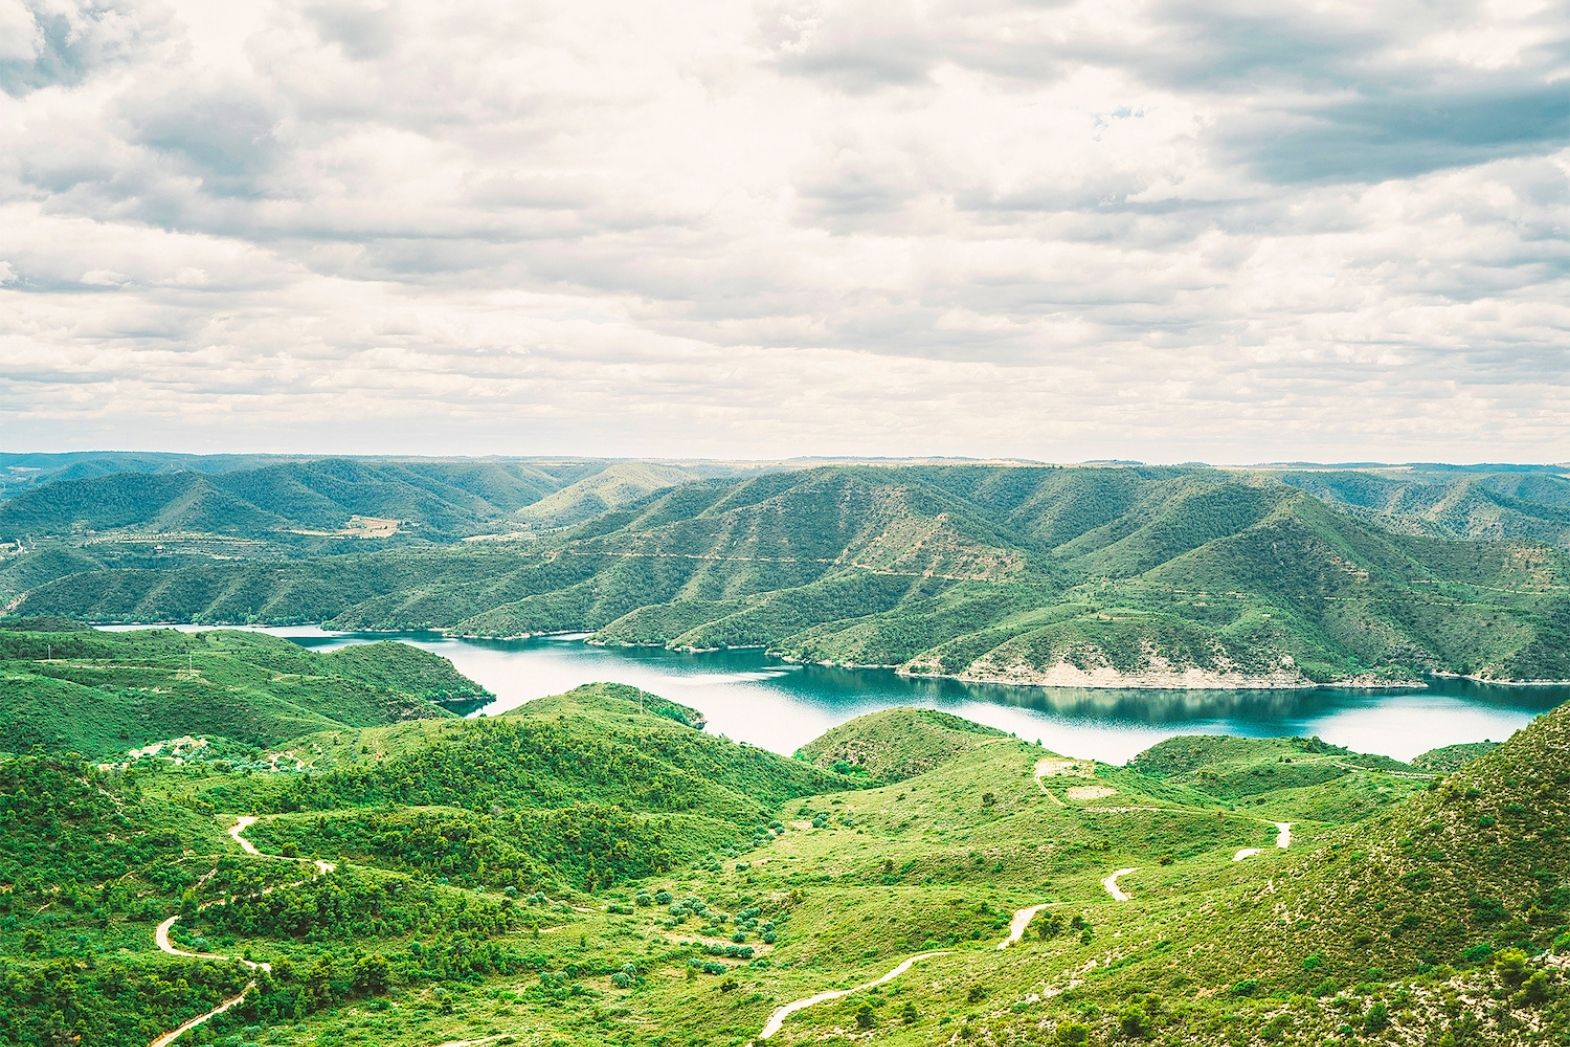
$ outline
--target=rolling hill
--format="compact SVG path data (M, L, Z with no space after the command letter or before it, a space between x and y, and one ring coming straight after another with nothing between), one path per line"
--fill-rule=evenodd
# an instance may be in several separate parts
M211 1042L422 1044L536 1038L565 1045L874 1042L906 1047L949 1041L1001 1044L1554 1044L1570 1029L1570 999L1558 958L1570 944L1563 782L1570 777L1570 709L1552 712L1505 744L1444 777L1302 739L1173 738L1121 768L1075 759L932 710L891 709L841 725L790 760L706 734L693 710L626 687L597 685L534 702L494 719L432 718L362 727L339 724L282 740L273 760L144 762L106 770L57 751L0 759L0 1038L28 1047L67 1041L135 1047L204 1014ZM104 634L84 633L78 657L96 653ZM174 652L175 634L145 635Z
M329 654L311 653L286 640L261 634L220 631L189 633L162 629L116 632L0 629L0 673L5 678L0 700L0 751L25 752L35 745L102 758L123 758L128 751L182 736L203 736L196 748L216 753L227 743L264 747L313 730L376 725L414 717L452 718L443 705L486 699L485 690L458 674L446 660L403 644L364 645Z
M1570 548L1570 477L1565 470L1461 470L1430 465L1388 469L1285 471L1278 474L1281 480L1329 503L1393 531L1459 539L1537 541L1560 548Z
M503 636L552 631L593 631L597 642L691 647L760 646L799 660L896 666L903 672L1029 683L1168 686L1300 686L1320 681L1375 683L1439 671L1506 680L1570 679L1570 555L1538 543L1462 541L1398 534L1345 514L1275 478L1199 469L839 466L692 482L660 490L549 537L256 562L207 557L82 569L49 580L29 553L0 569L21 613L74 615L98 621L315 622L358 628L438 628L471 635Z
M209 474L190 471L116 474L55 482L24 492L0 505L0 534L31 538L87 532L132 530L149 536L189 533L264 536L294 533L352 536L356 520L389 520L396 529L442 537L469 532L559 488L562 479L533 465L515 462L443 462L319 459Z

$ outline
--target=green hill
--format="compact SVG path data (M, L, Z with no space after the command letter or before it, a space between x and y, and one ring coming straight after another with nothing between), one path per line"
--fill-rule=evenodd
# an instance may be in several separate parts
M859 770L874 779L887 782L902 780L920 774L987 740L1006 736L1001 732L937 710L896 708L866 715L832 729L802 748L797 755L819 766L845 770Z
M1510 540L1542 542L1562 549L1570 548L1570 478L1561 471L1478 471L1411 467L1399 469L1288 471L1277 474L1283 481L1396 532L1478 540Z
M555 528L575 525L644 498L654 492L713 475L716 470L697 466L658 462L614 462L517 510L513 519L532 528Z
M1416 757L1411 761L1414 767L1427 771L1438 773L1448 773L1458 769L1470 761L1495 749L1501 743L1490 741L1456 744L1430 750Z
M350 534L365 521L390 520L399 529L437 537L470 532L557 489L561 480L527 463L477 462L363 461L352 459L317 459L222 472L120 473L100 477L58 481L24 492L0 504L0 535L32 538L87 532L132 530L149 535L201 533L256 536L295 533Z
M1496 951L1514 947L1538 954L1570 931L1570 803L1565 790L1570 778L1570 708L1547 713L1503 745L1470 762L1352 838L1338 840L1302 859L1300 875L1271 906L1320 914L1311 928L1282 920L1258 955L1262 965L1291 971L1307 947L1335 950L1350 962L1365 963L1396 971L1443 964L1462 966L1488 961Z
M955 466L838 466L695 481L664 489L535 541L411 546L370 553L261 559L192 555L163 560L130 557L97 567L64 557L51 578L38 550L0 564L0 583L17 590L17 614L72 614L98 621L319 622L358 628L435 628L483 636L590 630L599 641L689 647L760 646L798 660L894 666L905 672L1031 683L1164 686L1301 686L1317 682L1406 680L1431 671L1507 680L1570 679L1570 555L1538 544L1450 540L1394 533L1343 513L1273 477L1198 469ZM473 525L473 515L423 526ZM289 510L306 516L306 499Z
M756 1043L771 1014L788 1001L817 1001L788 1015L768 1042L1068 1044L1548 1044L1570 1031L1570 1000L1555 955L1570 946L1564 803L1570 710L1559 710L1445 778L1304 739L1172 738L1120 768L1074 759L938 712L895 709L843 724L790 760L705 734L693 710L628 687L600 685L529 703L500 717L332 727L285 741L286 761L147 763L106 771L67 756L0 757L0 1039L28 1047L65 1041L139 1047L250 984L241 1001L203 1028L211 1042L424 1044L531 1037L564 1045ZM269 962L270 971L159 950L158 927L177 950ZM240 829L265 857L235 847ZM225 834L241 811L261 819Z
M0 748L23 753L35 744L110 759L152 743L189 735L259 746L329 727L376 725L413 717L451 717L439 703L484 697L482 688L458 674L446 660L403 644L373 644L329 654L311 653L286 640L262 634L225 631L184 633L171 630L38 632L0 629L0 670L5 683L0 699Z

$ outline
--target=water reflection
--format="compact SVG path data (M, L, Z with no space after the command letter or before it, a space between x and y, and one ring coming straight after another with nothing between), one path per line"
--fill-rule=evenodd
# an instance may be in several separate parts
M698 708L709 720L709 730L786 754L835 725L861 714L896 705L935 707L1039 741L1059 752L1119 763L1173 734L1202 733L1253 736L1314 735L1355 750L1408 758L1433 747L1467 741L1503 740L1534 717L1570 697L1570 687L1493 687L1465 680L1435 679L1427 689L1376 691L1342 689L1235 691L1041 688L902 677L890 671L788 665L751 650L699 654L651 648L603 648L585 644L581 635L508 640L462 640L431 633L330 633L311 627L265 629L313 649L324 649L395 638L443 655L498 697L479 714L496 715L532 699L596 681L624 682Z

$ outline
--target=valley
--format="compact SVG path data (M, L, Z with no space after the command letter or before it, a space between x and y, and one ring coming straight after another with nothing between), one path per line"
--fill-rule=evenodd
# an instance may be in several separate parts
M587 462L544 466L242 461L211 473L134 474L123 500L39 482L0 506L9 527L0 646L0 1041L31 1047L539 1044L1243 1045L1560 1043L1568 1028L1570 723L1560 687L1508 683L1565 677L1566 553L1549 540L1480 537L1443 515L1397 528L1380 512L1345 511L1266 471L843 463L692 475ZM458 495L486 482L484 506Z
M342 1044L557 1041L563 1043L801 1043L857 1037L898 1044L981 1038L1001 1043L1319 1043L1353 1018L1359 1035L1436 1041L1463 1027L1482 1042L1550 1042L1567 1017L1555 950L1570 950L1562 887L1560 777L1569 721L1557 711L1447 776L1302 740L1177 736L1121 767L1066 757L940 711L891 709L842 724L791 760L707 734L694 711L634 689L601 684L472 721L432 716L379 726L319 730L286 741L290 760L241 759L232 748L178 761L152 754L119 771L37 752L4 761L0 975L13 990L0 1016L9 1043L45 1043L38 1030L64 1027L94 1043ZM46 981L74 967L53 1027L26 1020ZM1494 1001L1476 1027L1441 1002L1481 995ZM127 1005L106 1014L88 1002L111 985ZM190 984L187 996L150 991L160 978Z

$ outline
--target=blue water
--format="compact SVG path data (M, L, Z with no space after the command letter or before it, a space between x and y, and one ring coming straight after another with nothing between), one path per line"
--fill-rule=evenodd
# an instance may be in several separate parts
M1352 749L1405 759L1440 745L1483 740L1501 741L1542 712L1570 698L1568 687L1498 687L1457 680L1434 680L1430 688L1373 692L1329 689L1305 691L1184 691L1024 687L901 677L890 671L788 665L754 650L693 654L658 649L593 647L569 635L502 641L454 639L431 633L330 633L313 627L262 629L319 651L391 637L450 658L460 671L498 695L479 715L494 715L533 699L599 680L630 684L701 710L712 731L787 755L836 724L865 713L899 705L937 708L1014 733L1061 753L1120 763L1168 736L1197 733L1254 736L1314 735Z

